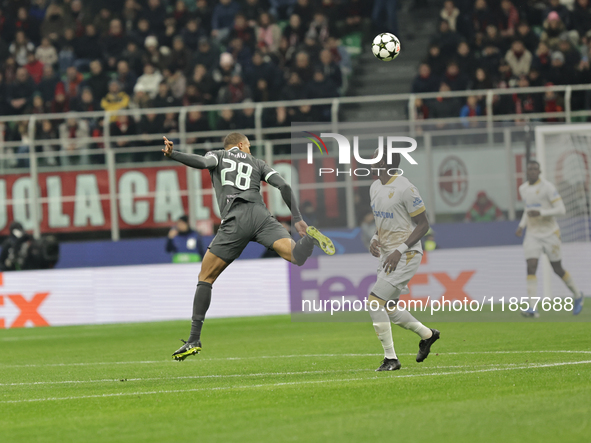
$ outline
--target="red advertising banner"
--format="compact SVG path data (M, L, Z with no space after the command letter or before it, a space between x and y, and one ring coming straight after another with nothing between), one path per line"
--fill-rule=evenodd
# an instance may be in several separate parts
M95 230L109 230L111 226L111 216L108 172L104 169L93 171L79 171L40 173L38 181L41 221L41 229L42 233L61 232L71 232ZM116 184L118 192L117 205L120 229L165 227L188 211L187 176L187 168L181 166L117 169L116 174ZM19 220L27 230L33 228L32 199L33 186L29 175L6 174L0 178L0 234L4 235L8 233L8 227L13 220ZM198 219L218 219L219 212L214 205L214 200L211 194L211 179L209 173L193 170L197 189L196 214Z

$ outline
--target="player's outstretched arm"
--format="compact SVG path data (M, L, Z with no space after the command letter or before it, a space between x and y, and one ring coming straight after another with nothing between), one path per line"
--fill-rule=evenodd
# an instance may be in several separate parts
M188 154L173 150L173 142L168 140L166 137L163 137L165 146L162 150L165 156L170 158L192 168L201 169L210 169L217 166L217 158L212 156L206 157L200 155Z
M277 173L274 173L266 180L269 185L278 188L284 201L292 213L292 218L297 231L302 237L306 235L307 224L303 220L297 204L296 198L290 185Z

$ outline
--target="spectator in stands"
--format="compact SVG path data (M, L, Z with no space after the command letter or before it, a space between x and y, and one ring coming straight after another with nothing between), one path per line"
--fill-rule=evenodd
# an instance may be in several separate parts
M72 100L76 99L79 95L80 87L83 82L83 77L81 73L79 73L75 66L69 66L66 71L66 75L64 81L64 85L66 93L68 100Z
M337 88L341 88L343 84L342 74L341 69L338 64L333 61L333 54L327 49L325 49L320 52L320 61L317 66L317 70L321 70L326 78L331 80Z
M31 240L34 238L25 231L22 224L14 220L9 227L9 235L2 243L0 255L0 271L13 271L18 269L19 255L23 244Z
M412 92L416 93L437 92L439 82L437 78L431 73L431 69L427 63L421 63L419 67L419 73L415 78L412 85Z
M510 0L502 0L501 3L499 26L501 36L507 38L512 38L515 34L516 29L519 23L519 13L517 9Z
M583 37L591 28L591 10L589 0L576 0L572 17L572 21L573 29L577 31L579 35L579 37Z
M515 109L514 113L519 114L538 113L543 111L542 99L541 94L523 92L512 95L513 100L515 104ZM519 79L518 87L525 88L530 86L528 78L524 76Z
M274 54L278 52L281 35L281 30L278 25L274 23L271 14L264 12L260 15L256 32L256 37L257 47L265 54Z
M470 121L467 119L470 117L477 117L483 115L482 107L478 103L478 96L469 96L466 100L466 104L462 108L459 115L462 120L462 125L467 128L468 127L474 127L478 126L478 122Z
M459 67L457 62L452 61L447 64L446 70L442 79L451 89L453 91L465 90L468 86L469 78L465 73L460 71Z
M163 79L163 77L160 72L156 69L154 65L150 63L146 63L143 70L143 74L138 79L134 87L134 92L140 90L146 93L150 98L154 98L158 92L158 88Z
M545 12L546 16L549 16L554 11L566 28L570 28L570 18L571 14L567 7L563 4L562 4L560 0L549 0L549 4ZM572 5L572 2L569 3Z
M294 71L290 73L287 83L283 88L280 95L280 100L296 100L301 99L305 97L305 87L299 76L297 72ZM293 109L290 108L289 112L293 115Z
M168 85L166 81L162 81L158 87L158 92L156 96L152 102L152 106L158 108L171 107L180 106L181 102L173 96Z
M540 41L537 48L534 63L537 69L544 78L546 77L550 69L551 65L551 54L550 50L548 46L544 41Z
M64 16L63 8L56 3L52 3L47 6L45 17L40 27L41 36L49 38L54 43L58 42L63 35L65 29L71 26L73 22Z
M55 153L59 150L59 145L51 140L58 140L58 134L51 121L47 119L45 119L37 123L36 130L36 140L40 140L44 142L36 146L36 152L42 152L45 154L38 159L41 166L58 166L58 159Z
M476 65L476 61L473 55L467 42L461 41L458 46L456 55L455 60L461 72L468 76L472 76L475 71Z
M117 137L133 136L137 134L135 120L127 115L118 115L115 120L110 123L110 135L116 139L113 143L113 147L119 149L132 147L136 146L136 142L124 139L116 140Z
M49 39L46 37L42 38L40 46L36 47L35 54L36 58L44 65L53 65L57 63L58 59L58 55L55 47L51 43Z
M544 112L549 113L560 112L564 111L564 105L562 97L557 94L553 91L547 90L544 95ZM553 122L564 121L556 117L551 117L543 120L546 122ZM552 83L547 83L547 86L552 86Z
M29 105L35 90L35 84L29 75L27 69L23 67L19 67L16 72L16 78L14 82L7 87L7 101L9 105L9 109L12 114L22 114Z
M546 75L546 80L554 84L560 85L569 84L575 83L575 71L571 66L565 65L565 58L563 54L558 51L552 52L551 61L551 66Z
M218 103L240 103L247 99L252 97L252 93L250 87L245 84L240 74L236 73L232 75L230 82L219 90L218 99ZM266 83L264 79L260 79L262 81Z
M477 195L477 199L469 211L466 213L464 221L467 222L476 222L495 221L504 220L503 212L500 209L487 195L485 191L480 191Z
M446 57L451 57L456 51L458 45L460 41L460 38L458 33L450 29L448 21L444 20L441 20L438 27L439 32L434 35L431 40L431 44L438 44L441 49L441 53Z
M180 34L186 47L192 51L196 51L197 49L200 38L207 36L206 32L200 25L200 21L196 18L192 18L187 21L186 25Z
M436 78L440 78L443 74L445 70L446 65L446 61L444 57L441 53L439 44L435 43L429 46L428 58L426 62L429 66L433 74Z
M233 111L229 109L224 109L220 114L220 118L216 125L216 130L225 131L230 131L238 129L237 120L235 116Z
M186 127L187 133L199 133L209 131L211 130L209 123L207 119L204 114L200 111L194 110L196 111L189 111L187 114L187 118ZM187 143L191 144L198 143L202 143L206 140L204 138L194 135L187 137Z
M496 22L494 13L489 9L488 5L486 0L476 0L474 6L474 10L472 14L473 29L475 33L482 33L486 32L487 26Z
M417 98L415 99L414 108L414 120L425 120L429 118L429 108L424 102L422 98Z
M196 262L200 262L206 250L203 245L202 239L200 234L190 228L189 223L189 219L187 215L183 215L176 221L176 226L169 231L165 249L167 253L173 254L172 261L176 263Z
M300 16L296 14L292 14L289 19L289 24L283 29L283 35L287 40L290 47L295 47L299 45L303 40L305 36L306 30L302 24Z
M320 10L318 10L314 13L312 22L310 24L308 31L306 35L308 36L316 42L321 44L325 43L328 38L330 34L329 22L327 16ZM381 0L377 0L378 3ZM392 1L396 0L389 0Z
M219 3L214 7L211 22L211 29L212 27L211 35L219 41L222 41L228 37L234 22L234 16L240 11L240 6L232 0L219 0Z
M564 55L565 61L565 65L572 68L576 67L579 63L581 59L581 51L574 49L572 44L567 34L563 34L560 38L558 45L558 50Z
M60 79L55 74L53 67L50 65L45 65L43 69L43 76L37 88L37 89L41 94L46 106L47 108L53 99L56 86Z
M441 83L439 90L442 94L437 97L434 101L429 104L429 114L430 118L442 118L457 117L460 113L461 107L461 103L459 99L455 97L445 97L445 93L451 91L450 87L445 83ZM441 129L445 126L442 124L436 126Z
M492 89L493 87L492 81L491 81L486 72L483 68L480 67L476 69L474 79L471 84L469 89L477 90Z
M160 0L147 0L147 8L143 9L141 13L142 18L146 19L149 22L150 28L156 35L164 33L165 28L164 22L163 18L167 16L166 9L162 4Z
M454 4L453 0L444 0L443 7L440 13L441 19L447 21L449 25L449 29L454 32L457 31L456 22L460 15L460 11Z
M159 46L158 40L155 36L151 35L146 38L144 46L145 46L144 60L152 64L156 67L161 71L169 65L170 61L170 52L168 48L163 48Z
M84 85L90 87L93 93L94 97L105 97L108 92L109 86L109 79L106 73L104 72L102 63L98 60L95 60L90 63L90 77L86 81Z
M262 52L258 50L253 54L251 65L245 70L244 77L251 90L255 90L257 82L261 79L265 80L270 87L274 89L280 87L280 75L277 71L277 69L274 64L265 60Z
M70 165L79 164L84 165L89 164L89 153L85 152L78 154L74 154L79 151L86 151L89 147L87 140L80 141L86 139L90 136L89 126L86 120L77 118L75 114L71 114L64 123L60 124L59 130L61 145L61 164L66 166Z
M309 82L312 78L313 73L313 69L310 62L310 57L305 51L301 51L296 54L295 62L295 66L293 68L294 72L296 72L301 80L305 83Z
M27 56L27 62L25 67L34 83L37 85L41 82L43 74L43 64L38 60L33 52L30 52Z
M133 93L133 89L137 81L136 75L130 70L128 62L123 59L118 61L117 65L117 69L115 78L121 86L123 91L130 97Z
M101 109L100 105L98 104L93 95L92 89L86 87L81 89L82 90L79 98L74 99L72 103L72 110L78 112L90 112L97 111Z
M48 110L46 107L42 97L40 93L36 91L33 96L32 103L26 110L25 112L28 114L43 114L47 112Z
M10 54L14 56L16 62L19 66L23 66L27 64L27 59L28 53L35 51L35 47L33 43L28 39L24 31L21 30L16 32L15 36L15 40L10 44L9 49Z
M515 38L522 41L527 50L533 54L536 50L539 42L539 38L526 21L521 21L517 28L517 32Z
M93 23L88 23L85 28L84 35L78 37L74 43L74 53L76 56L76 61L75 63L78 69L83 70L87 70L89 65L92 60L98 60L102 58L103 54L101 46L100 38L96 31L96 27Z
M208 72L206 67L201 64L197 64L194 69L193 75L190 80L190 84L195 85L198 90L201 94L203 98L205 104L213 103L214 100L217 96L218 88L212 76Z
M196 65L202 64L208 70L213 69L217 64L219 60L219 52L211 46L209 41L205 36L199 40L197 53L194 55L193 64Z
M530 69L533 57L530 51L526 49L522 41L516 40L512 42L511 49L505 54L505 59L511 68L513 75L518 76L526 75Z
M107 111L115 112L119 110L126 109L129 105L130 98L128 94L121 90L121 84L116 80L111 80L108 87L109 92L102 98L101 103L101 108ZM115 121L116 117L115 115L111 117L111 121Z
M75 61L75 55L74 48L76 44L76 40L74 31L72 28L68 28L64 31L64 35L60 43L60 49L58 53L58 64L60 73L64 74L68 67L73 65Z
M136 42L130 39L127 44L126 48L122 54L122 59L127 61L132 72L138 77L143 74L144 65L143 62L143 56L142 52Z
M541 41L545 43L550 49L556 48L559 40L560 35L566 30L566 26L556 11L553 11L548 14L547 19L543 22L544 30L541 36Z

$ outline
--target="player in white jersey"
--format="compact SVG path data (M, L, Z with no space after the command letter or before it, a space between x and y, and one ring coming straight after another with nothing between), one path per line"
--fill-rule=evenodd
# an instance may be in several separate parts
M564 204L558 192L552 183L540 177L541 172L539 163L535 161L529 161L527 165L527 181L519 187L519 193L525 204L523 215L516 233L520 238L523 234L523 229L527 228L523 244L527 268L527 290L530 302L528 310L522 311L522 315L529 317L539 317L538 311L533 309L537 288L536 272L538 264L538 260L542 253L546 254L555 273L562 279L573 294L574 301L573 314L577 315L581 312L583 305L583 296L576 286L570 274L561 267L561 250L560 231L555 216L564 215L566 211Z
M395 353L390 322L417 333L421 339L416 361L421 363L429 354L431 346L440 336L440 332L426 327L408 312L396 306L399 296L418 269L423 252L420 240L429 229L424 203L416 187L412 185L408 179L400 175L388 175L390 171L395 174L400 162L400 154L393 154L391 166L383 159L374 166L378 173L378 179L372 185L370 189L371 204L376 224L377 230L371 241L370 250L373 256L380 258L377 280L370 293L369 302L377 301L380 308L376 310L369 309L375 331L384 349L385 356L381 366L375 371L388 371L400 369L401 365Z

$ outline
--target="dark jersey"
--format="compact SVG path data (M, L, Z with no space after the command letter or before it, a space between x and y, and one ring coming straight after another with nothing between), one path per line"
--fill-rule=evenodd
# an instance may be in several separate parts
M222 218L226 215L235 199L240 199L251 202L264 203L260 190L260 182L267 179L277 172L263 161L241 151L236 146L228 150L217 150L208 152L204 157L214 157L218 163L209 169Z

